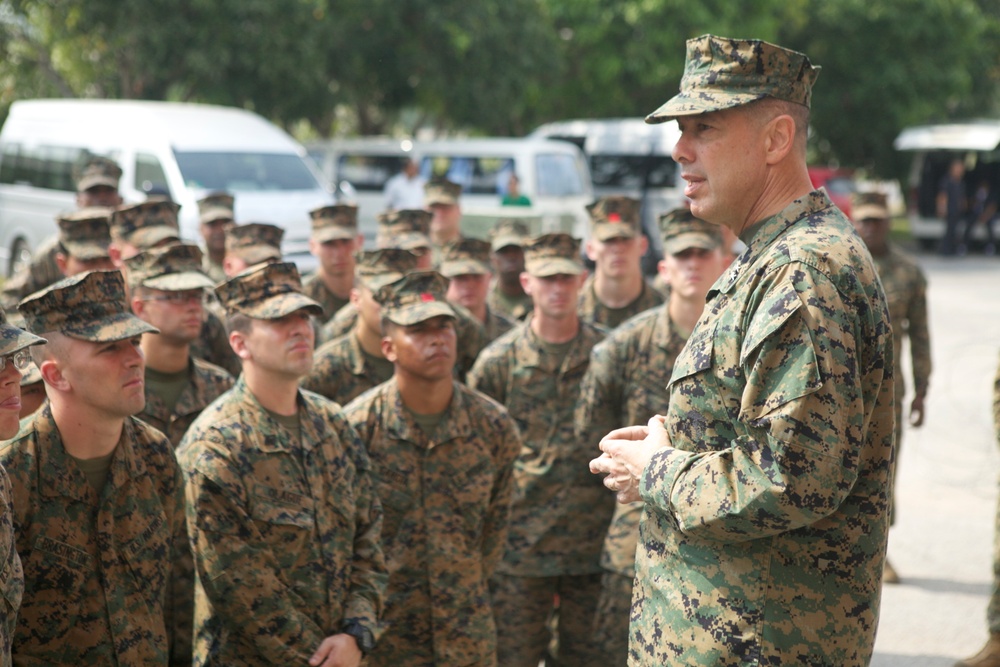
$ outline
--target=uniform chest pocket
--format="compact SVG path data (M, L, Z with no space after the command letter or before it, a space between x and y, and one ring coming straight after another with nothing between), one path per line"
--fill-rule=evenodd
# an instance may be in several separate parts
M253 504L250 512L255 522L276 526L286 526L312 530L315 525L315 508L313 500L307 496L289 491L277 489L258 484L254 488Z
M712 369L713 359L714 341L716 326L712 326L696 328L675 361L670 381L670 387L688 378Z

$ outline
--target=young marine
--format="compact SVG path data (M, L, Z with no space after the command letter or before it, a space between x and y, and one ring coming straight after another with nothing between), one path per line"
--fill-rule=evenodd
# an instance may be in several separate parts
M25 590L13 644L14 660L19 664L83 665L190 665L190 633L183 630L192 595L176 582L190 581L191 561L184 515L183 481L170 444L163 434L134 417L145 406L141 335L156 330L127 311L123 279L119 271L96 271L69 277L24 299L19 307L29 329L42 334L48 343L33 349L32 355L48 388L48 404L25 421L19 433L0 450L0 459L12 480L15 515L14 529L24 568Z
M588 367L592 348L605 337L602 330L578 319L576 304L584 270L579 255L579 241L562 232L538 237L525 244L526 268L521 281L535 302L531 318L499 338L483 351L469 375L468 385L503 404L517 422L524 445L515 468L516 487L505 554L493 581L492 592L497 625L499 665L514 667L537 667L551 640L548 620L558 594L559 662L581 666L601 664L591 645L592 623L601 584L600 552L615 505L598 482L588 478L586 467L590 448L575 437L573 423L581 381Z
M301 293L301 283L294 263L260 264L218 286L215 291L226 310L230 342L244 368L234 387L208 407L191 426L176 454L185 472L189 528L197 572L194 665L297 665L355 667L376 644L387 574L380 544L382 509L373 487L367 451L337 405L314 393L299 390L299 380L312 368L314 340L311 316L322 312L318 304Z
M384 510L383 545L390 573L383 634L367 663L373 667L421 667L496 666L496 631L488 584L505 546L513 483L513 466L522 446L515 423L501 405L453 379L456 352L455 315L445 296L447 280L436 272L415 272L381 289L378 298L382 305L384 354L396 367L393 378L357 398L345 408L345 415L367 445Z

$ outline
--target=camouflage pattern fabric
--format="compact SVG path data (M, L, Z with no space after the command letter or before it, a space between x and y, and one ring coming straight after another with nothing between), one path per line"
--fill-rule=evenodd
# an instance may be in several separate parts
M27 296L43 289L60 280L64 277L55 258L59 251L59 240L58 235L54 235L41 243L34 253L30 263L21 269L3 284L1 307L8 310L14 310L20 300Z
M0 546L4 551L3 559L0 563L0 607L2 611L0 618L0 667L8 667L12 664L11 653L18 612L21 605L25 583L21 560L15 547L13 493L10 481L4 469L0 465Z
M578 303L578 313L581 320L602 326L612 330L630 318L640 313L663 303L664 299L661 293L654 289L643 281L641 293L632 302L621 308L611 308L602 303L596 293L594 286L595 276L591 275L585 281L580 291Z
M67 215L60 215L57 220L60 229L59 240L65 250L66 254L81 260L90 260L110 257L108 250L111 243L109 220L112 209L103 207L91 207L76 211Z
M512 298L502 293L496 281L490 290L487 297L487 304L491 311L507 316L516 321L524 321L533 309L533 302L530 295L524 294L518 297Z
M586 207L591 219L592 237L602 242L618 238L634 238L641 235L640 201L632 197L616 195L601 198Z
M252 318L268 320L281 318L299 310L305 310L318 317L323 317L322 309L318 303L303 294L300 277L296 265L288 261L253 266L216 287L216 296L228 313L239 312Z
M640 479L640 494L646 504L640 527L629 649L629 665L708 664L723 666L809 664L841 667L869 665L876 630L887 535L893 452L893 359L888 307L869 253L849 222L822 191L813 192L741 234L749 249L731 265L709 293L704 314L675 362L665 426L672 446L655 453Z
M486 320L484 324L484 331L487 344L495 340L515 326L515 322L511 319L493 310L487 306Z
M275 225L264 223L247 223L227 228L225 232L225 254L234 256L243 260L250 266L267 261L282 261L281 243L284 235L284 229Z
M594 443L581 443L574 435L574 413L579 397L580 383L588 367L591 350L605 336L596 327L583 323L560 367L545 352L529 321L520 325L492 343L483 351L468 377L468 385L505 405L518 424L524 445L515 473L516 484L507 551L499 572L520 576L552 576L596 573L600 571L599 556L615 502L597 477L588 473Z
M987 611L988 630L992 633L1000 633L1000 500L999 498L995 518L993 553L993 576L992 589ZM997 370L994 382L993 401L993 421L998 445L1000 445L1000 363Z
M190 348L190 355L204 360L209 363L222 368L235 378L242 372L242 363L230 346L224 323L218 314L206 308L205 320L198 339L192 342Z
M380 305L381 317L401 326L412 326L430 319L441 316L456 318L454 307L445 299L449 280L436 271L415 271L409 273L399 280L382 287L375 296Z
M189 359L190 382L184 389L173 410L169 411L161 397L152 393L147 382L145 394L146 402L143 411L136 416L165 434L174 448L178 447L189 427L197 417L207 406L233 386L234 378L222 368L197 358Z
M358 206L346 204L334 204L320 207L310 211L311 224L312 228L311 237L320 243L335 240L350 240L357 237L357 222Z
M342 308L350 303L349 297L338 297L332 293L322 279L317 274L313 274L306 279L302 285L302 293L319 304L323 310L322 322L329 321Z
M759 40L743 40L704 35L687 41L685 69L680 84L680 92L645 119L647 123L665 122L679 116L693 115L727 109L767 97L810 106L812 86L820 70L819 66L813 66L806 55Z
M24 568L25 593L18 616L13 651L17 664L112 665L191 665L191 636L183 632L184 618L190 618L190 591L178 590L178 582L191 581L191 556L186 534L182 477L168 441L158 431L133 418L126 418L104 490L99 498L84 475L66 453L48 404L23 423L20 433L0 450L0 461L8 472L13 487L14 529Z
M435 204L452 205L459 203L462 192L462 185L444 178L438 177L427 182L424 187L425 195L425 207L430 207Z
M352 331L323 345L316 350L312 370L300 383L302 388L319 394L341 405L345 405L368 390L389 380L392 376L391 369L387 375L380 374L379 369L370 365L366 360L354 331Z
M150 248L125 260L126 272L130 288L145 287L158 290L171 291L206 290L213 288L214 284L201 270L203 255L201 249L195 244L177 243L169 245Z
M563 665L577 667L607 667L601 655L593 650L592 619L597 608L602 575L592 574L543 577L496 575L491 584L498 639L498 664L504 667L537 667L544 656L546 665ZM556 647L550 640L550 627L557 627L558 641ZM553 599L558 595L558 607L553 610Z
M898 460L906 418L904 414L906 383L903 371L903 341L908 338L915 393L926 395L932 367L926 294L927 281L918 264L910 257L891 244L886 255L873 257L886 296L892 326L895 367L895 398L894 402L896 454ZM896 516L893 484L890 525L894 524Z
M241 377L232 389L209 406L191 426L176 454L185 473L189 530L198 575L195 612L195 665L304 665L325 637L340 631L347 622L356 621L376 637L387 576L379 540L383 512L374 491L366 449L334 404L308 391L298 394L301 437L289 433L263 409Z
M206 251L203 258L202 271L216 284L223 282L228 279L225 273L222 263L217 263L213 261Z
M525 271L533 276L544 277L562 274L569 275L580 275L585 271L580 258L580 240L565 233L549 233L527 240L523 246L525 258Z
M455 323L457 339L457 360L455 368L456 377L460 380L464 378L475 362L481 350L485 347L487 342L485 328L468 310L459 305L451 304L457 319ZM358 314L356 308L349 304L340 310L321 330L321 336L324 341L330 341L344 335L352 329L356 322Z
M611 430L629 425L646 424L652 416L666 413L669 396L667 389L675 360L686 342L673 325L668 312L668 304L664 304L628 320L594 348L588 369L582 382L575 418L578 440L587 443L596 443ZM595 621L595 649L604 655L604 665L625 665L627 661L629 616L642 502L617 505L602 548L601 565L606 571Z
M233 221L235 217L234 212L235 198L231 193L220 191L210 193L196 202L199 210L199 222L204 225L218 220Z
M112 239L124 241L141 249L146 249L168 240L180 241L178 219L179 205L165 198L150 198L143 202L122 206L112 212L110 230Z
M384 509L382 540L389 571L384 633L366 662L373 667L420 667L496 666L496 634L488 582L504 551L513 485L513 465L522 447L516 426L504 407L456 382L453 397L432 438L427 436L407 412L394 378L357 398L343 412L368 447L378 494Z
M82 167L78 172L75 170L77 192L83 192L97 186L103 186L118 189L122 171L116 162L104 156L92 156Z

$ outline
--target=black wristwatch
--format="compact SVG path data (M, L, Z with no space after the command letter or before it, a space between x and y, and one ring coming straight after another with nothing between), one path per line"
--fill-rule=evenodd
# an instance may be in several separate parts
M371 652L375 646L374 636L370 630L362 625L357 621L351 621L343 627L342 633L352 636L355 640L358 647L364 656Z

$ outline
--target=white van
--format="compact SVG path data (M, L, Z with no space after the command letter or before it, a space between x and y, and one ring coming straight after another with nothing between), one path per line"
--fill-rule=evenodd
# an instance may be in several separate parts
M967 192L971 198L978 188L985 185L996 195L1000 192L1000 120L982 120L962 123L917 126L904 129L894 142L894 149L913 153L908 186L907 206L911 233L924 249L933 250L945 232L945 221L937 216L936 199L949 166L954 159L962 159L966 167L965 179ZM982 240L986 236L982 224L973 228L973 238Z
M681 133L676 121L652 125L645 123L643 117L631 118L566 120L545 124L535 129L530 136L568 141L580 146L588 160L595 197L624 194L642 200L643 227L650 239L650 251L644 263L647 272L655 271L655 262L662 254L660 238L657 228L657 221L660 215L683 205L685 199L683 193L684 186L678 167L671 154Z
M307 269L315 264L307 249L311 226L308 211L333 200L306 158L304 148L283 131L256 114L241 109L195 104L144 101L59 99L15 101L0 132L0 262L7 273L46 237L56 232L55 215L73 208L75 196L74 170L93 154L112 157L123 169L119 191L126 202L142 201L151 192L166 193L180 205L181 237L194 242L200 241L197 200L212 190L226 190L235 195L237 222L269 222L285 228L283 249L287 257Z
M462 230L464 235L484 238L497 219L505 217L523 218L534 233L565 231L584 238L589 230L586 206L594 200L586 161L578 148L565 142L526 138L477 138L424 141L377 138L320 141L309 145L310 156L320 165L330 184L336 187L342 199L358 204L360 225L367 240L374 240L377 214L385 210L384 186L387 180L400 171L406 159L418 159L421 178L444 176L462 185ZM501 200L506 193L509 175L517 173L521 192L532 201L527 207L501 206Z

